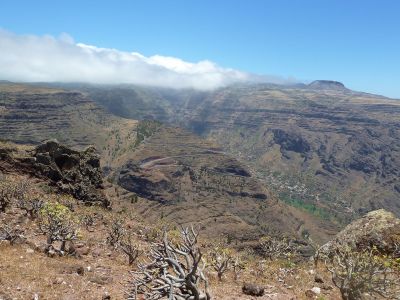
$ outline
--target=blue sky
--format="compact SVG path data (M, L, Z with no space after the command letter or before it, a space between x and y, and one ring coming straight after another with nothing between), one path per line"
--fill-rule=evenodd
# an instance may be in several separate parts
M296 78L301 80L330 79L341 81L351 88L400 98L400 1L318 0L232 1L192 1L188 0L152 1L14 1L3 1L0 10L0 28L16 34L50 35L57 36L64 32L72 36L75 41L99 47L138 52L146 56L160 55L177 57L186 61L195 62L207 59L221 66L259 74L269 74Z

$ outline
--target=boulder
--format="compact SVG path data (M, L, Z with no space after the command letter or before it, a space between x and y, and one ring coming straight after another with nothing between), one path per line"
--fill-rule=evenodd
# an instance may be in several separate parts
M383 209L372 211L359 219L354 221L345 227L335 238L335 239L329 242L322 247L323 252L328 253L333 253L334 250L341 245L346 245L358 251L365 250L372 247L376 247L382 254L390 254L394 252L396 246L400 241L400 219L396 217L391 213Z
M106 292L105 292L102 297L102 300L111 300L111 298L110 294L109 294Z
M310 299L316 299L321 293L321 288L317 287L312 287L314 288L305 291L305 296Z
M242 288L242 292L247 295L254 296L263 296L265 291L264 287L262 287L258 285L249 283L245 283Z
M324 283L324 281L321 275L316 274L314 280L316 283Z

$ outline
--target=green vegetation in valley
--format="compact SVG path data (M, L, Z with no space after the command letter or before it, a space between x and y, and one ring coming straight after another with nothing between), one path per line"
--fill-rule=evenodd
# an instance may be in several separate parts
M136 131L136 139L135 146L137 146L143 141L147 138L153 135L161 126L161 122L160 122L153 120L143 120L138 123Z
M327 220L331 219L331 216L327 210L316 206L315 204L311 203L307 203L299 199L293 198L288 195L284 193L280 195L280 198L288 204L296 208L304 210L309 213L316 216L321 218L322 219Z

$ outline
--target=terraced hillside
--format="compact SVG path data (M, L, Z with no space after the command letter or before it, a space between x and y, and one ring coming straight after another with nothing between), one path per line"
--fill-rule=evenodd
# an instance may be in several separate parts
M148 200L133 203L141 215L153 223L162 220L186 224L196 220L200 221L204 229L210 235L216 236L227 235L243 242L257 239L265 233L278 232L299 236L306 233L310 233L319 240L325 240L336 232L337 228L333 223L314 217L308 217L303 213L282 203L256 178L249 169L233 157L225 154L217 144L201 139L186 131L178 128L162 128L139 146L133 154L121 164L115 174L115 180L122 187Z
M208 99L189 117L185 121L186 126L218 141L231 153L250 163L262 178L279 193L281 198L291 204L323 217L333 216L345 222L370 210L382 207L400 215L400 190L398 184L400 172L400 101L350 91L344 88L324 88L320 89L308 88L258 88L228 89L218 92Z
M95 145L102 154L102 160L107 164L114 159L123 151L135 142L135 135L136 121L116 117L108 113L80 92L68 91L62 89L2 82L0 86L0 135L1 139L23 144L39 144L42 140L56 139L60 142L73 147L83 148L89 145Z
M174 93L167 89L141 89L139 94L136 87L125 87L118 92L124 95L122 105L128 108L123 111L134 110L134 103L148 104L145 109L135 112L135 118L159 118L186 128L195 133L218 142L226 152L247 163L268 188L272 188L282 200L310 214L325 219L333 218L338 222L344 224L370 210L384 208L400 216L400 187L398 181L400 173L400 101L374 95L348 90L342 83L327 81L316 81L309 85L283 86L266 84L229 87L207 93L184 91ZM96 99L107 108L113 103L109 98L101 96L102 92L97 87L88 93L96 93ZM160 107L167 107L161 117L159 115Z

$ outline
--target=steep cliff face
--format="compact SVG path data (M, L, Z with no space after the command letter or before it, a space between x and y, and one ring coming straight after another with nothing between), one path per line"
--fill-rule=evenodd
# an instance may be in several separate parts
M75 92L69 92L61 90L35 87L27 87L19 85L0 84L0 132L2 139L24 144L28 143L37 144L47 138L58 138L64 142L73 141L74 146L85 146L89 144L93 141L93 137L88 137L94 132L85 132L88 126L85 123L85 118L89 119L96 116L96 119L101 120L96 115L100 113L97 107L84 98L82 94ZM82 127L79 131L77 127Z
M27 146L23 147L10 144L0 144L0 170L4 173L27 173L39 178L47 181L60 192L68 194L88 204L99 204L106 207L109 206L109 201L102 192L103 186L103 177L100 166L100 159L93 147L90 147L83 151L77 151L64 146L55 141L48 141L36 147L31 147Z

